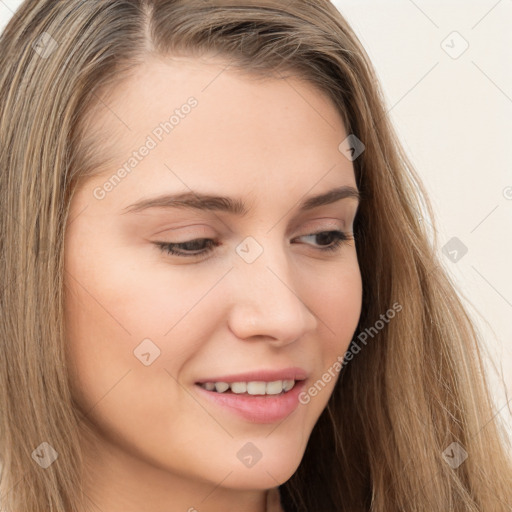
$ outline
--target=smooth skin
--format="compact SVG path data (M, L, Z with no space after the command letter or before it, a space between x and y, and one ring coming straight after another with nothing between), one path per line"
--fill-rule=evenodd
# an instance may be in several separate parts
M78 406L87 414L96 437L86 437L87 484L84 490L94 511L107 512L224 512L228 510L264 512L266 492L289 479L299 465L312 430L334 389L334 378L318 394L279 423L252 423L202 397L195 382L207 376L300 366L309 373L306 388L314 384L347 349L361 313L362 285L354 239L345 240L335 251L321 251L336 240L311 235L318 232L339 231L351 234L359 201L351 197L301 213L296 206L309 197L344 185L356 188L353 164L337 148L348 135L333 102L309 83L296 77L256 79L226 66L226 62L214 58L178 57L170 59L150 58L130 78L103 97L104 105L87 128L110 165L79 188L72 200L65 242L65 323L72 388ZM132 203L159 195L190 191L240 198L250 212L244 217L225 212L172 208L152 208L133 213L126 210ZM199 103L101 200L93 194L142 146L152 132L192 95ZM178 256L164 252L156 243L179 243L206 238L220 242L204 255ZM246 262L235 249L249 236L264 250L253 263ZM159 348L161 354L147 366L133 353L145 338ZM236 453L250 441L263 455L253 467L245 467ZM194 254L208 246L199 244L180 248Z

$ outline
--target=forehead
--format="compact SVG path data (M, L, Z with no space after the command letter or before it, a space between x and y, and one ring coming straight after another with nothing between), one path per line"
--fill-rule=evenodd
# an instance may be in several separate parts
M207 180L222 184L225 189L239 190L241 185L249 190L261 184L281 190L300 187L308 188L327 175L331 185L355 184L352 164L337 149L347 135L341 117L330 99L304 79L287 73L285 78L257 78L230 68L228 61L193 57L152 58L137 68L130 78L105 92L99 103L101 109L92 116L88 125L89 136L94 137L102 157L108 163L98 176L101 182L123 167L133 167L124 180L140 191L157 187L162 179L170 183L182 176L183 184L198 189ZM143 150L144 156L136 155L146 145L150 150ZM344 176L344 180L337 179L340 174Z

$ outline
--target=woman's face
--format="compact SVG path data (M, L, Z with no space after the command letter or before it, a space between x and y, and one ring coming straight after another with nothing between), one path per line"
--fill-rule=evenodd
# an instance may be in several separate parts
M324 375L347 350L359 318L363 291L354 240L337 242L336 232L351 233L358 203L354 197L336 198L302 209L309 199L341 187L356 187L353 165L337 148L348 135L336 110L329 100L312 86L295 78L254 80L226 68L225 62L181 58L165 61L149 60L132 78L103 99L106 108L96 113L88 133L95 135L102 158L111 159L108 167L78 189L73 198L65 240L66 325L68 353L74 397L98 434L97 445L90 461L97 490L118 486L130 497L142 489L153 489L152 499L166 488L198 492L212 500L223 491L258 490L274 487L290 478L298 466L312 430L333 391L335 380ZM247 393L242 383L224 393L203 389L198 382L250 382ZM299 403L298 393L306 391L320 379L322 384L306 404ZM281 381L305 379L283 394ZM173 247L182 255L167 253L164 244L186 244ZM186 193L187 207L170 196ZM202 195L223 196L224 200L202 199Z

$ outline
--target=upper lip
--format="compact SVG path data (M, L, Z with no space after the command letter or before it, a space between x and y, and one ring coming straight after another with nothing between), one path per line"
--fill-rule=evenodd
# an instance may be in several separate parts
M308 376L308 372L302 368L298 367L289 367L287 368L273 370L267 369L261 369L243 373L227 375L215 376L198 380L195 384L203 384L209 382L224 382L228 383L239 382L245 382L260 381L271 382L281 380L305 380Z

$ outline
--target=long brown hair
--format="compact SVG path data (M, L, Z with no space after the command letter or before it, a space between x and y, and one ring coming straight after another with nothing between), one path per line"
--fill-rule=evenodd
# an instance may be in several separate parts
M328 0L64 0L26 0L7 26L0 40L0 260L2 276L0 299L0 407L1 503L3 510L19 512L72 512L84 510L81 476L80 421L69 390L63 318L63 242L71 198L80 182L100 168L98 141L86 138L86 129L101 91L126 78L150 53L199 55L206 52L225 56L230 65L255 77L265 74L284 79L288 72L309 80L334 101L348 131L364 143L365 150L353 163L362 198L354 229L363 281L363 310L350 350L356 355L344 366L331 398L313 430L303 460L294 475L279 487L286 512L366 511L510 511L512 468L505 451L505 435L496 421L482 365L478 335L441 263L420 215L434 223L431 207L418 177L399 142L385 111L383 96L367 54L343 16ZM44 470L35 462L42 443L48 443L58 454L58 461ZM401 310L379 330L373 326L396 303ZM454 452L468 456L458 465L448 463Z

